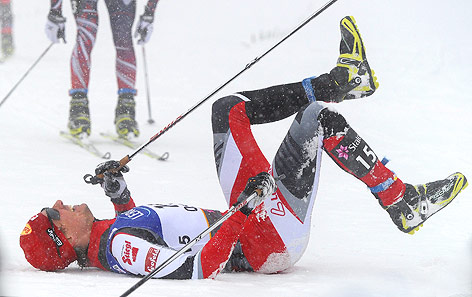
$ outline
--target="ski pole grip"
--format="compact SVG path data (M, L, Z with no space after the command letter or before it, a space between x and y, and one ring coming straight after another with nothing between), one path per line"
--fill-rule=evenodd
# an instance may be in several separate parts
M109 172L113 173L117 173L132 159L128 156L130 155L126 155L126 156L122 158L119 162L120 166L119 167L108 170ZM104 175L102 174L97 175L98 178L103 178Z
M86 174L83 178L86 183L91 184L98 184L104 177L104 173L93 176L90 174ZM126 156L122 158L119 162L120 166L109 170L110 172L115 173L119 172L131 159L128 154Z
M130 162L131 158L130 159L129 155L126 155L126 156L122 158L119 162L120 163L120 167L119 167L114 170L111 171L114 173L115 173L121 170L126 164Z

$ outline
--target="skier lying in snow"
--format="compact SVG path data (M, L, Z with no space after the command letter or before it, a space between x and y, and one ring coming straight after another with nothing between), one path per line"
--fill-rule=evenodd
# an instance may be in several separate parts
M443 180L416 186L404 183L378 160L377 156L361 137L349 126L344 117L332 109L324 107L320 102L340 102L346 99L361 98L372 94L378 85L366 60L364 47L353 18L347 16L341 20L341 53L336 67L328 74L306 79L301 82L243 92L219 99L213 106L212 122L214 139L214 154L219 180L229 207L243 200L257 189L263 190L258 201L238 212L222 224L218 231L209 238L204 238L154 277L180 279L213 277L222 270L272 273L287 269L300 259L308 243L312 210L319 179L320 156L323 149L344 170L366 184L399 229L406 233L414 233L425 220L450 203L467 184L466 178L460 173L453 174ZM112 174L109 170L120 167L118 161L108 161L97 166L95 174L105 176L99 181L114 205L118 217L108 220L96 220L85 204L71 207L57 201L52 208L45 208L28 222L20 237L20 244L28 261L38 269L52 271L64 268L77 259L81 266L97 267L106 270L137 275L146 275L222 215L219 211L172 204L168 205L158 204L136 207L121 173L129 171L126 165L120 172ZM260 150L251 131L251 125L273 122L288 117L297 114L271 165Z

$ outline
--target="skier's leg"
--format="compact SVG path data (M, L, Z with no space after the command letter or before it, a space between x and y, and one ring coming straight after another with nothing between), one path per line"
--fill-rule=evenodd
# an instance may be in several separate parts
M249 178L256 175L262 171L269 171L269 164L256 142L253 135L250 127L251 123L246 114L246 102L239 97L235 96L229 96L220 99L213 104L212 123L213 128L214 152L215 162L220 184L227 202L229 206L233 205L242 191L243 191Z
M309 104L300 83L286 85L246 92L223 98L214 103L212 116L215 158L219 179L228 204L232 205L239 194L244 188L248 178L262 171L272 172L269 164L259 148L252 134L250 124L265 123L278 120L292 114L302 107L277 155L273 172L274 176L287 175L284 179L278 182L279 190L277 194L268 199L248 218L240 238L240 253L254 271L271 273L287 269L301 257L308 241L311 209L316 189L314 189L317 159L320 154L320 144L316 115L321 108L317 103ZM296 192L296 197L290 196L288 204L284 197L287 188ZM309 148L306 141L315 146ZM300 186L295 185L296 178ZM301 155L306 157L303 161ZM297 169L293 163L297 163Z
M332 109L326 108L320 113L319 118L323 131L324 141L323 139L324 149L333 160L344 170L362 181L370 188L374 189L383 185L385 189L377 192L377 197L384 206L390 205L401 199L405 191L405 187L403 183L394 173L384 166L373 151L368 145L351 127L342 115Z
M113 37L113 41L116 49L116 61L115 65L116 69L116 74L118 86L118 94L129 93L136 94L135 86L136 70L136 60L132 37L132 27L136 13L136 0L127 1L123 0L106 0L105 2L108 9Z
M264 201L264 210L256 209L255 214L249 218L244 227L244 231L241 235L240 240L243 253L255 271L269 273L281 271L290 267L300 259L304 252L308 243L311 224L311 214L317 190L322 149L322 135L317 118L324 106L315 102L301 107L276 154L271 169L274 178L285 176L277 182L277 193Z
M88 91L89 78L91 66L91 55L97 32L99 19L97 9L97 0L83 0L78 2L79 4L74 14L77 27L77 31L76 42L72 53L70 65L71 69L71 88L69 92L71 97L70 106L68 127L71 134L79 137L88 136L91 132L91 125L87 95Z
M118 86L118 102L115 111L115 127L118 134L121 137L127 138L131 136L135 137L139 136L139 132L138 125L135 118L135 102L134 97L136 94L135 84L136 72L136 60L132 37L132 27L136 13L136 0L129 1L119 0L106 0L105 2L108 9L115 48L116 50L116 74Z
M332 69L329 73L323 74L318 77L311 77L304 80L303 83L310 101L340 102L344 100L360 98L372 95L378 87L378 83L375 76L374 72L369 65L366 56L365 47L353 17L343 17L340 23L341 34L340 51L336 67Z
M251 131L251 124L255 119L248 115L247 109L251 109L251 102L248 98L241 95L232 95L218 100L213 104L212 123L213 128L215 161L220 184L227 202L229 206L235 203L239 195L244 189L249 178L263 171L270 172L270 165L261 151ZM285 261L280 265L275 266L269 271L264 265L270 255L286 255L286 246L278 234L269 218L265 216L260 216L264 206L260 205L249 217L244 224L244 230L240 237L240 242L237 246L237 261L234 261L234 254L230 263L237 266L232 268L238 270L250 270L272 272L286 269L291 261ZM284 260L290 257L286 256Z
M91 54L95 41L97 33L99 19L97 9L97 0L83 0L79 2L79 7L74 15L77 27L77 31L76 42L72 53L71 62L71 83L72 87L69 94L71 95L77 92L83 92L87 93L88 89L90 71L91 67Z
M319 116L319 120L323 129L323 142L325 151L342 169L351 174L366 184L382 206L386 209L393 221L401 231L412 234L420 227L425 220L441 209L448 205L467 184L466 178L461 173L456 173L443 180L416 186L403 183L394 173L384 166L377 156L364 140L351 128L342 115L330 109L323 109Z
M13 18L11 10L11 5L10 0L0 0L0 9L1 35L1 39L2 53L5 58L12 55L14 51L12 28Z

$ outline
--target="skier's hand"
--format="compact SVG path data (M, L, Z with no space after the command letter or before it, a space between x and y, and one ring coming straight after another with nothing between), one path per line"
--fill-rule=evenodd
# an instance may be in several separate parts
M247 191L251 193L255 191L259 192L258 193L258 196L264 199L275 192L276 190L276 186L274 178L269 173L265 172L262 172L255 176L256 177L249 178L246 187L244 191L246 192Z
M116 204L125 204L129 202L130 198L130 193L128 189L127 190L127 185L123 177L122 173L125 173L129 171L129 167L125 165L119 171L115 172L110 171L120 167L120 162L113 160L101 163L96 167L95 172L96 176L103 174L103 178L98 180L104 190L106 195L111 198L112 202Z
M114 160L110 160L105 162L98 164L95 170L95 174L98 175L103 174L108 171L114 171L121 166L119 161ZM125 173L129 172L129 168L126 164L118 171L113 174L116 176L122 176L122 173Z
M137 44L141 45L148 42L152 34L153 30L153 23L154 17L150 15L142 14L144 15L141 15L138 23L136 29L134 36L135 38L139 37Z
M245 188L242 194L238 197L237 204L243 202L244 200L255 192L259 194L240 210L245 214L248 215L260 204L269 196L273 194L277 189L275 181L273 176L266 172L262 172L257 175L253 177L249 178Z
M45 31L48 38L54 43L59 43L61 38L65 44L66 43L65 36L65 25L66 19L62 15L57 13L58 12L51 11L48 15L48 20L45 27Z

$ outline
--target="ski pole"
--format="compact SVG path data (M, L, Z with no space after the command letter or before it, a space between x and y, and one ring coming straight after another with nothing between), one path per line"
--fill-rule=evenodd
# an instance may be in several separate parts
M198 242L203 238L209 234L217 227L224 223L227 219L233 215L257 196L261 196L262 190L257 188L252 194L239 204L232 206L224 216L223 216L212 225L198 235L170 257L160 265L153 270L119 297L124 297L128 296L147 281L163 269ZM275 182L283 179L287 176L284 173L274 178Z
M43 52L39 57L21 78L8 93L2 100L0 103L0 108L7 99L13 92L17 87L29 73L43 57L49 50L53 45L55 43L51 43Z
M119 297L124 297L128 296L138 288L167 266L184 253L203 238L233 215L257 196L259 192L255 192L240 203L231 207L226 214L217 221L212 225L198 235L170 257L160 265L153 270L125 292Z
M142 46L143 63L144 65L145 78L146 92L147 97L148 113L149 118L148 121L149 124L153 124L154 122L151 115L151 108L150 97L149 82L148 75L147 62L144 44Z
M289 33L265 52L259 57L257 57L231 78L221 85L200 101L188 110L179 116L165 127L153 136L145 143L139 147L131 154L124 157L120 160L121 167L111 170L113 172L117 172L133 158L137 154L146 147L153 142L162 135L179 122L223 88L238 77L247 70L259 61L270 52L303 27L320 14L337 1L338 0L331 0L324 5ZM84 176L85 183L94 183L98 177L100 180L104 175L94 176L88 174Z

